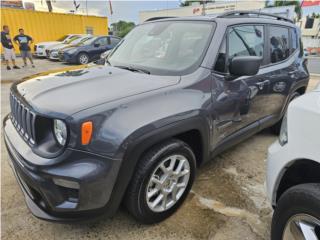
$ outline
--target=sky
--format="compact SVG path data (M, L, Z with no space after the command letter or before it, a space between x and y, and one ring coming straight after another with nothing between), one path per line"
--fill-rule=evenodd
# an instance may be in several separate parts
M110 24L119 20L134 21L132 22L139 23L139 11L146 10L156 10L161 9L174 8L179 7L180 1L178 0L159 1L159 0L140 1L128 0L125 1L121 0L111 0L113 12L112 16L110 13L109 0L100 0L96 1L90 0L85 1L83 0L76 0L76 4L81 4L76 13L87 14L86 9L88 9L88 14L91 15L108 16ZM52 0L53 4L53 8L55 12L68 12L75 9L74 5L73 0ZM47 11L47 6L44 0L24 0L24 2L34 2L35 4L36 10L40 10Z
M112 16L110 13L109 0L76 0L76 4L81 4L76 13L83 14L87 14L86 9L88 9L88 14L91 15L107 16L110 23L116 22L120 20L131 21L137 23L139 22L139 11L148 10L157 10L161 9L178 8L181 0L167 0L163 1L155 0L144 1L126 0L111 0L113 12ZM74 5L73 0L52 0L53 4L53 8L55 12L68 12L75 9ZM47 11L45 0L24 0L24 2L34 2L37 10ZM320 6L315 7L307 7L303 8L303 15L307 15L313 13L313 12L320 13Z

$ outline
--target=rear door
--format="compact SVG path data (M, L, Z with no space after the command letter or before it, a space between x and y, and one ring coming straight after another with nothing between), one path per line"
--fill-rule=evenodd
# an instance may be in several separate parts
M269 86L266 101L268 104L265 109L266 114L275 118L278 118L281 112L284 107L289 93L293 83L297 80L299 73L299 66L298 57L299 53L298 42L298 35L295 28L278 25L268 25L267 44L267 63L264 69L266 78L269 82Z
M96 40L94 44L94 48L92 52L92 56L91 56L93 60L98 59L100 58L100 54L111 48L109 48L110 38L106 36L107 37L101 37Z
M215 66L213 76L214 85L213 88L213 105L215 118L216 138L218 142L239 130L251 124L256 122L258 127L258 120L267 115L264 109L268 104L265 100L268 93L269 84L266 78L265 74L262 70L266 62L265 56L266 52L265 40L266 38L265 32L266 26L261 24L247 24L243 25L235 25L228 28L225 39L220 48L220 51ZM262 59L262 65L257 75L253 76L244 76L231 81L227 80L229 64L234 56L260 56Z

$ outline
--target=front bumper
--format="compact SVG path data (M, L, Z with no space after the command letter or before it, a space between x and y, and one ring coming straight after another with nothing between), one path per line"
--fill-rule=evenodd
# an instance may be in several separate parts
M34 53L35 56L42 57L46 57L46 54L44 49L40 48L40 50L38 47Z
M52 60L59 60L59 56L58 53L50 53L49 55L49 59Z
M56 159L52 159L53 164L47 164L52 160L44 158L42 162L40 157L33 153L31 148L24 141L19 135L11 122L10 118L6 117L4 121L4 137L10 160L10 165L24 194L27 206L34 215L42 219L54 221L73 221L86 219L90 216L97 216L101 215L110 198L116 180L120 165L120 161L89 153L72 149L68 149Z
M275 206L277 197L276 195L280 181L285 169L286 163L290 162L288 158L289 154L288 153L288 144L281 146L278 140L277 139L268 149L267 165L266 178L266 183L267 197L269 200L272 206Z
M60 55L60 61L71 63L77 63L77 61L76 54L70 54L64 53Z

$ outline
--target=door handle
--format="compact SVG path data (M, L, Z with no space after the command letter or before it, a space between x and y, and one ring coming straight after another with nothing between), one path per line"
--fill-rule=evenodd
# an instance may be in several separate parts
M265 85L269 85L270 84L270 80L266 80L261 82L256 83L257 87L258 85L259 90L262 90L263 89Z
M298 72L298 70L296 70L288 72L289 76L290 75L294 74Z

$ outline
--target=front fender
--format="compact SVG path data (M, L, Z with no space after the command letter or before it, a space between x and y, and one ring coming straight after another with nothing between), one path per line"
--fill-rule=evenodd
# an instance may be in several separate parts
M208 126L210 122L210 118L206 109L210 107L211 101L211 94L200 90L190 89L178 89L169 91L157 93L151 92L146 95L125 99L120 103L111 103L109 106L99 106L96 110L89 109L87 113L79 113L85 116L91 115L89 117L73 116L73 119L80 123L90 119L94 125L94 133L90 144L86 146L81 146L80 137L76 145L79 149L114 158L119 159L123 158L128 146L138 138L151 132L171 124L195 117L199 117L204 125ZM75 126L73 132L76 133L80 126ZM92 114L93 110L97 113ZM208 129L207 133L211 132ZM110 106L113 104L116 106Z

